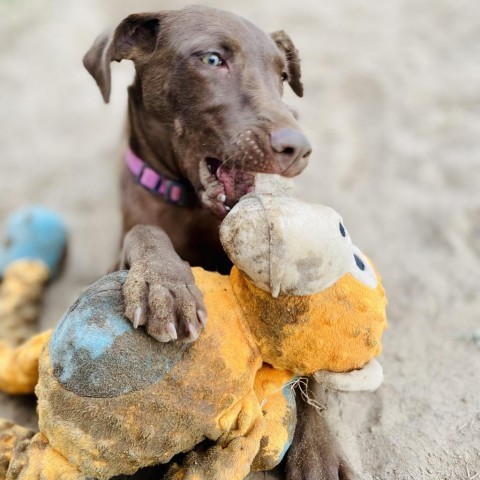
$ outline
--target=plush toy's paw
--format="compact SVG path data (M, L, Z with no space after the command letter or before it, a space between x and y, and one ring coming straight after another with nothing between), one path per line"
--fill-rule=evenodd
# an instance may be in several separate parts
M49 444L47 439L42 433L38 433L29 442L25 441L21 443L16 447L12 461L6 476L6 480L86 480L86 477L73 465L64 457L54 450Z
M189 265L184 262L179 262L173 265L135 263L130 269L123 290L125 305L125 316L131 321L134 326L145 325L148 334L160 342L168 342L174 340L189 342L195 341L205 326L206 320L206 312L203 302L202 294L195 284L193 276Z
M21 451L22 449L21 445L29 446L28 445L35 432L15 424L12 422L6 420L0 419L0 478L5 478L12 459L13 452L17 447Z
M0 277L2 277L7 266L19 259L41 260L47 265L52 276L56 274L65 252L67 237L65 227L62 220L56 213L44 208L36 206L20 209L9 217L6 228L6 246L0 249Z

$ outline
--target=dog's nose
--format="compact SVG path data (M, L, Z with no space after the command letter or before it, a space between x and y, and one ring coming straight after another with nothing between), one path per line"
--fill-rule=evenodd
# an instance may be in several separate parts
M270 141L274 154L275 158L278 163L282 173L287 172L292 174L298 174L306 166L308 158L311 152L311 146L307 138L301 131L290 128L282 128L275 131L270 134Z

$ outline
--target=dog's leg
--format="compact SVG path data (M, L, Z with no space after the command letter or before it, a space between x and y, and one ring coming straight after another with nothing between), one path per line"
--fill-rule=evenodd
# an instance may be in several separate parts
M137 225L125 237L122 256L122 266L130 270L124 286L125 316L136 326L145 324L148 334L160 341L165 342L173 340L195 341L206 323L206 313L201 292L196 286L190 266L177 255L170 240L163 230L157 227L142 225Z
M358 478L345 460L342 450L332 434L325 418L315 408L304 401L301 396L297 394L297 425L292 445L287 455L285 480L354 480ZM317 401L324 404L325 396L325 391L319 384L314 391Z

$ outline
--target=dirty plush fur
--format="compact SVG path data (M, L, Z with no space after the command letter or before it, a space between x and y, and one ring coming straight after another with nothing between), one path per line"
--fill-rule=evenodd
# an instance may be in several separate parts
M96 391L93 398L82 393L83 385L91 387L92 374L72 390L67 390L52 370L53 353L57 349L54 337L41 362L40 382L36 390L39 400L40 430L48 438L50 446L67 458L86 476L104 479L121 474L132 474L142 467L168 462L175 454L191 450L205 438L217 443L205 452L190 454L180 468L172 467L165 478L184 478L241 480L249 473L251 466L263 469L275 467L291 441L293 432L292 423L287 423L292 411L284 399L283 386L297 374L309 374L327 366L336 369L359 367L380 352L380 336L384 328L384 294L380 284L373 290L365 286L360 292L352 293L352 299L359 298L378 303L378 311L359 312L352 326L349 312L357 308L346 300L338 312L337 288L304 299L303 313L292 323L290 315L275 317L273 324L266 315L262 323L258 322L258 307L268 312L274 303L281 302L283 312L293 311L299 299L290 297L271 299L266 305L268 294L253 286L236 268L229 278L197 269L195 273L197 284L202 286L206 304L211 314L207 327L199 339L181 352L181 360L171 366L160 380L140 389L128 379L118 383L134 390L120 395ZM130 358L142 332L133 330L129 335ZM337 305L335 322L329 315L322 315L330 301ZM260 379L256 379L257 372L262 369L262 359L282 370L263 369ZM165 348L153 341L151 348L157 348L157 357L163 358ZM343 283L353 290L358 283L347 275ZM323 338L334 339L338 336L345 340L345 348ZM369 328L374 345L363 334ZM267 386L269 398L257 388ZM121 284L111 286L119 294ZM127 377L137 377L136 372L128 372ZM123 366L116 364L121 378ZM280 345L275 344L277 338L284 338ZM262 403L268 398L271 409ZM116 350L116 357L122 357L121 352ZM327 349L329 342L336 348ZM356 327L363 333L355 334ZM201 361L203 369L196 368ZM289 364L291 371L283 370ZM264 418L263 412L271 414Z

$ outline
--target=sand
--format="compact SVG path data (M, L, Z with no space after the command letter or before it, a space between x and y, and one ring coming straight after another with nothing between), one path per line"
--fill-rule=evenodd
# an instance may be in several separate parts
M374 260L382 274L389 299L389 328L385 336L381 360L385 373L384 385L374 394L331 394L326 414L361 480L480 479L480 347L472 337L480 328L480 71L480 3L466 0L373 0L223 1L204 2L235 11L269 31L285 28L293 38L302 55L305 90L304 100L288 95L315 149L310 166L298 181L303 198L330 205L341 212L352 237ZM48 289L40 329L55 323L83 287L100 277L114 262L119 240L117 173L125 123L126 88L134 70L128 62L113 67L113 92L110 106L104 106L94 83L79 61L95 36L130 12L180 7L184 1L0 0L0 221L14 209L28 203L41 203L62 213L70 231L68 263L62 277ZM1 397L0 415L34 427L33 400Z

